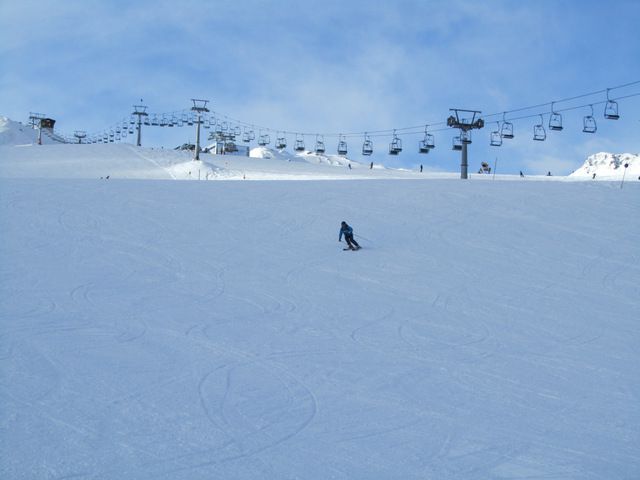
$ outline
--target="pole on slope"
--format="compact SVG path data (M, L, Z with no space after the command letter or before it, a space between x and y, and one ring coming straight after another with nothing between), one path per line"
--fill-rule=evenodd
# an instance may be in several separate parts
M627 169L629 165L630 164L626 163L624 165L625 170L623 171L623 175L620 187L622 190L624 182Z
M495 158L493 174L492 180L496 180L495 179L496 172L498 159L497 157Z

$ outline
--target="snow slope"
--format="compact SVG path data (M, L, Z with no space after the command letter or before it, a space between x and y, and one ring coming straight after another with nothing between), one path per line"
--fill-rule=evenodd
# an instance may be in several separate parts
M238 180L293 179L297 180L318 179L359 179L424 178L419 172L378 168L370 169L356 162L313 154L297 155L262 148L260 156L246 157L227 155L214 155L202 153L200 162L192 161L193 152L177 150L142 148L127 144L54 145L0 146L0 178L72 178L97 179L104 177L126 179ZM452 173L431 173L435 177L454 178L459 175ZM346 167L350 162L353 168Z
M0 478L13 479L389 479L634 479L640 477L640 349L639 183L624 188L608 182L465 182L452 180L351 182L183 182L120 180L0 178L0 443ZM337 238L340 220L350 221L364 250L343 252Z

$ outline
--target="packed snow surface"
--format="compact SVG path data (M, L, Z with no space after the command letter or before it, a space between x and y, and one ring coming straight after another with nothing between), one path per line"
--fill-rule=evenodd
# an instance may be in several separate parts
M640 479L640 323L640 226L637 157L600 154L571 177L525 177L477 175L461 182L456 174L387 169L336 156L253 148L250 157L204 155L196 162L191 152L118 145L34 145L35 132L0 117L0 479L427 479L479 480L494 479ZM346 252L337 240L341 220L349 221L363 250ZM627 184L620 182L625 162Z
M162 479L631 479L640 477L640 338L639 183L619 188L618 183L425 180L266 182L189 182L133 180L1 178L0 183L0 426L0 479ZM337 241L340 220L351 223L363 250L345 252Z

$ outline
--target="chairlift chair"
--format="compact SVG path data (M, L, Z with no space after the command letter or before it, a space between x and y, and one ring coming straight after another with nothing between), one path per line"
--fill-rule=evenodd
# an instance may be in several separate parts
M300 152L305 151L304 136L298 136L296 133L296 137L294 149L295 151Z
M144 123L145 126L147 126L151 125L151 122L148 116L146 116L143 123Z
M325 152L325 146L323 138L324 137L320 135L316 135L315 152L317 154L324 154Z
M400 138L396 135L394 130L394 132L393 137L389 147L389 154L392 155L398 155L402 150L402 142Z
M435 147L433 139L433 135L429 134L428 131L428 126L425 126L425 137L419 143L419 153L425 154L429 153L430 149Z
M554 111L554 102L552 102L551 107L551 112L548 126L550 130L556 131L560 131L563 129L562 122L562 115L559 113Z
M345 156L347 155L347 144L342 135L340 135L337 150L338 155Z
M261 146L265 146L269 144L270 142L270 136L267 134L261 134L259 138L258 143Z
M500 124L498 121L498 125L497 130L491 132L490 137L490 146L502 146L502 136L500 130Z
M466 144L470 144L472 143L471 136L471 132L466 130L462 130L460 136L461 143Z
M505 117L507 112L503 113L503 118L502 125L500 131L502 138L511 139L515 138L514 137L513 128L513 124L510 122L506 121Z
M426 134L424 139L426 147L430 149L430 150L435 148L435 138L433 134Z
M245 128L242 135L242 142L244 143L248 143L250 142L250 138L249 131L245 130L247 129Z
M609 89L607 89L607 101L605 105L604 113L604 117L607 119L615 120L619 119L618 106L617 102L609 98Z
M365 136L362 148L362 155L364 156L368 156L372 155L373 151L373 144L369 137L365 132Z
M279 137L277 137L275 147L277 148L275 149L281 150L285 149L287 145L286 140L287 139L283 136Z
M591 114L584 117L583 120L583 130L581 130L585 133L595 133L597 130L597 126L596 121L593 115L593 107L594 106L590 105L591 109Z
M458 151L462 150L462 141L460 135L453 137L452 142L452 150Z
M424 139L419 142L419 148L418 153L424 154L428 154L429 153L429 149L426 144L426 139L425 141Z

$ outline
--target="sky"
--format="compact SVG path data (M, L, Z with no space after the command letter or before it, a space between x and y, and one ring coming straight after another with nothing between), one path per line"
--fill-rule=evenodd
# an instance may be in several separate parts
M517 172L567 174L579 167L588 155L601 151L639 153L640 96L623 97L640 93L640 83L609 91L611 98L619 98L620 120L604 120L605 89L640 81L640 2L634 1L399 1L179 1L162 0L146 1L0 0L0 115L26 122L31 111L56 119L59 131L70 134L77 130L98 134L130 116L133 105L143 103L155 114L190 109L192 98L206 99L216 116L270 129L271 138L286 130L290 146L297 132L305 133L306 148L312 148L316 133L324 134L327 151L335 151L339 132L348 133L349 156L357 161L382 163L388 166L457 171L461 155L450 147L457 132L444 126L450 108L480 110L485 118L485 128L473 132L469 152L469 169L474 172L484 160L503 173ZM158 127L143 129L143 145L168 148L195 140L195 128L172 129ZM513 123L515 136L499 147L489 146L491 131L497 130L503 113ZM562 114L563 131L548 131L551 102L593 92L597 94L553 105ZM426 124L435 135L436 148L426 155L417 154ZM596 134L582 133L582 122L592 102L598 127ZM400 155L391 157L387 152L394 128L405 146ZM374 155L369 158L360 155L364 132L373 132ZM533 126L542 121L547 127L547 141L533 142ZM540 108L510 112L534 105Z

